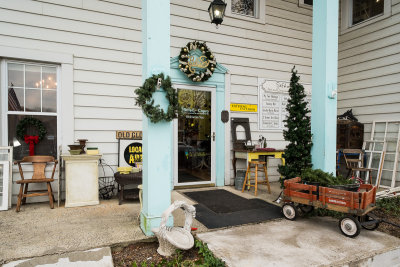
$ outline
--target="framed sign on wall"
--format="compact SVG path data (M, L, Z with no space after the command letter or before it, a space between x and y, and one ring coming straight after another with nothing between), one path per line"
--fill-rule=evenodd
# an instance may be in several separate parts
M285 129L284 122L287 116L286 106L289 98L289 93L290 81L281 81L264 78L258 78L258 86L259 118L258 122L259 130L277 131L281 131ZM309 102L307 106L310 111L311 109L311 84L302 83L305 92L307 96L305 101Z
M118 166L121 167L136 166L141 165L142 161L142 131L117 131L116 136L118 140Z

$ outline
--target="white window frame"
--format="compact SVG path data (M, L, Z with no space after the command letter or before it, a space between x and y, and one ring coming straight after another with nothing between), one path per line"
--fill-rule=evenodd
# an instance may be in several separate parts
M256 9L255 16L255 17L248 16L234 13L233 14L231 10L232 4L232 0L227 0L226 2L227 4L225 12L225 16L228 17L235 18L243 20L264 24L266 23L265 18L265 4L266 4L265 0L255 0Z
M341 12L340 33L343 34L360 28L371 24L389 17L391 16L392 1L390 0L384 0L384 10L383 14L377 15L369 19L363 21L354 25L352 25L352 16L353 0L342 0Z
M3 167L3 171L2 184L0 191L1 195L0 198L2 198L1 204L0 207L0 211L8 210L9 206L9 187L10 189L9 181L9 177L10 173L9 169L10 165L9 161L0 161L0 165L4 166Z
M63 150L67 150L67 144L74 143L74 124L73 101L73 55L71 54L53 52L26 48L4 46L0 45L0 76L1 80L0 89L0 97L1 95L0 107L1 115L0 113L1 127L0 134L1 136L0 141L1 145L6 146L8 142L8 122L7 115L9 114L8 109L8 87L6 82L8 75L6 65L6 61L33 62L42 63L45 65L59 65L57 75L58 82L57 101L57 153L60 145L62 144ZM44 113L32 114L33 115L47 115Z
M42 63L38 62L30 61L23 61L3 59L1 62L2 75L3 79L2 84L2 96L3 102L0 104L3 108L2 113L3 129L6 129L6 131L3 130L2 134L3 138L3 144L8 145L8 115L36 116L49 116L56 117L57 123L57 143L56 148L58 154L58 148L61 143L61 130L60 111L61 107L60 92L61 85L60 76L60 65ZM41 112L19 111L9 111L8 108L8 63L15 64L21 64L37 66L46 67L55 67L56 69L57 80L56 97L56 102L57 112ZM24 67L24 76L26 75ZM24 102L25 104L26 99L24 97ZM25 85L24 86L24 90L26 90ZM41 109L43 108L41 102ZM24 104L24 109L26 108Z

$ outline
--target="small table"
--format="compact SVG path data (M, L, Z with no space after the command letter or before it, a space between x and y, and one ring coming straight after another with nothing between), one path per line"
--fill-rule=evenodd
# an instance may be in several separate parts
M124 195L124 186L127 185L133 185L138 188L140 188L138 186L142 184L142 172L132 173L126 174L122 174L119 172L114 173L115 181L121 186L121 190L120 191L118 187L119 195L119 206L120 204L121 206ZM139 198L139 194L138 192L137 196L133 197L134 198Z
M285 159L281 156L285 153L284 152L283 150L267 151L249 150L237 149L236 149L232 151L234 152L234 153L232 161L233 167L234 172L236 177L236 160L239 159L246 159L248 163L254 159L258 159L260 155L261 156L274 156L274 158L281 159L282 163L282 165L285 165Z
M78 155L63 155L61 156L65 162L65 176L66 191L65 208L81 206L94 205L99 205L99 195L98 172L98 162L102 155L93 155L82 154Z

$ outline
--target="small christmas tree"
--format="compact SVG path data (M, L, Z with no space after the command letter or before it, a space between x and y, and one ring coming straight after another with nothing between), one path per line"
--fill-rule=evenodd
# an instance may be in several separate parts
M299 82L300 78L295 70L293 66L289 92L289 97L286 109L288 113L288 117L284 120L287 130L283 130L284 139L289 142L284 152L283 158L285 158L285 165L280 165L278 171L285 178L280 180L283 187L283 180L293 178L300 175L303 170L312 167L311 158L312 137L311 130L311 126L309 113L310 111L307 107L307 103L305 100L306 95L304 92L304 88Z

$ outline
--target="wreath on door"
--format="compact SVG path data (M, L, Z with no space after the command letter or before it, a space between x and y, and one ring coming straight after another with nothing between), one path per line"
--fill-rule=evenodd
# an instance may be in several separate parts
M153 75L147 79L145 81L142 86L135 90L136 98L136 104L142 108L144 114L149 118L152 123L156 123L162 121L171 121L179 115L180 111L180 105L179 107L177 92L172 86L171 80L169 76L164 77L163 72L157 75ZM159 105L154 105L154 99L152 99L153 94L158 88L162 88L166 93L165 97L169 100L169 105L166 112Z
M212 52L208 48L205 42L192 41L188 43L185 47L181 48L179 59L179 67L182 72L190 79L195 82L203 82L208 80L212 76L217 64L214 56ZM194 56L192 51L196 50L201 50L202 55L198 57Z

